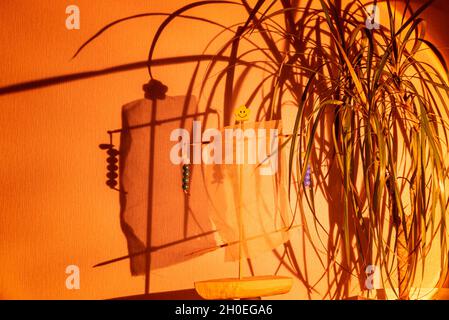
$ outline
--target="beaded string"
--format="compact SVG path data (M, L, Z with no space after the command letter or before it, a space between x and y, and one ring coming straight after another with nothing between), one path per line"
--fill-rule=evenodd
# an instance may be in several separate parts
M107 173L106 175L107 179L106 184L108 187L117 191L121 191L116 187L118 184L117 180L118 176L118 160L119 152L114 146L112 142L112 133L109 133L109 144L99 144L99 148L103 150L107 150L106 152L108 156L107 159Z
M187 195L190 195L190 189L191 171L190 156L190 152L187 152L187 154L183 154L182 165L182 188L183 192ZM191 145L187 145L188 149Z
M312 187L311 172L311 168L310 163L307 167L306 172L304 178L304 187Z
M182 189L185 194L190 195L190 185L191 169L191 165L189 164L184 164L182 167Z

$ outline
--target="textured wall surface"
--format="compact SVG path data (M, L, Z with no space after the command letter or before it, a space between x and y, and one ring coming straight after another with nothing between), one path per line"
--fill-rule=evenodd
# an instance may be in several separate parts
M63 299L102 299L143 293L144 286L143 277L130 277L128 260L99 268L91 268L96 263L124 255L127 251L125 239L120 228L118 195L105 187L105 155L97 147L100 142L107 142L106 130L120 127L120 111L123 104L142 97L141 85L149 80L147 71L143 68L128 72L116 73L29 91L0 96L0 299L44 298ZM169 12L190 1L88 0L29 1L1 0L0 5L0 86L57 75L100 69L122 64L145 60L152 37L162 18L151 17L130 21L111 29L89 46L75 59L71 60L72 55L85 40L108 22L125 16L146 12ZM223 252L216 252L175 266L152 272L151 291L160 291L191 288L194 280L235 275L236 264L223 263ZM179 22L165 34L155 53L156 58L200 52L217 30L184 20ZM448 1L439 1L429 12L429 35L440 46L447 46L449 42L447 27ZM170 86L169 95L183 95L189 79L178 75L193 71L191 64L177 67L156 68L157 77ZM228 24L240 21L239 12L223 6L222 10L199 9L194 12ZM81 30L67 30L65 26L65 8L73 3L81 9ZM65 267L72 264L79 266L81 274L81 290L67 290L65 286ZM296 282L290 298L307 298L305 290ZM261 265L259 271L273 272L273 267Z

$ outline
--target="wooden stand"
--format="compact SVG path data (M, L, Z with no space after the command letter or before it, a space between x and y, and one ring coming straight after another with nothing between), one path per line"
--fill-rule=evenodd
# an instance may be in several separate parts
M214 300L221 299L248 299L283 294L289 292L292 286L293 278L282 276L264 276L242 277L243 269L242 265L244 255L243 251L246 250L245 232L243 222L243 212L242 208L243 204L243 170L241 165L239 165L239 203L237 215L238 219L239 239L239 259L238 278L229 278L210 280L195 282L195 288L197 292L202 298ZM243 121L239 121L240 129L243 130Z
M242 196L243 187L242 174L242 166L239 167L239 208L237 214L239 229L239 257L238 278L228 278L195 282L195 289L200 296L205 299L248 299L287 293L289 292L292 286L293 279L289 277L277 276L265 276L243 277L243 251L246 250L245 232L243 223ZM224 103L225 109L224 126L229 125L231 117L232 108L231 103L233 95L233 86L234 74L237 58L237 54L240 36L241 36L249 23L249 19L245 25L238 28L232 44L231 52L226 80ZM255 7L253 12L256 12L264 2L259 0ZM238 121L241 129L243 129L243 121Z
M239 279L235 278L220 279L195 282L195 288L197 292L202 298L214 300L221 299L247 299L282 294L289 292L292 286L293 278L280 276L256 276Z

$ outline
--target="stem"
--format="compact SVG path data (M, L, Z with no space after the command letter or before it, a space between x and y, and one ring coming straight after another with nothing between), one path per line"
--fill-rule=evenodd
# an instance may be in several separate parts
M397 234L396 256L397 260L398 281L399 293L398 300L409 300L410 289L409 278L410 274L409 269L409 253L404 225L401 218L398 213L397 203L396 200L395 195L393 178L391 177L387 180L387 184L389 191L390 195L391 207L392 218L396 228ZM405 225L407 226L408 219L405 217L406 221Z

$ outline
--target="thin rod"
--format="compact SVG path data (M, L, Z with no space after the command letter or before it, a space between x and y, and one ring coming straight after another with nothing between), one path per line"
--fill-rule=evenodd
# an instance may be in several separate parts
M146 267L145 272L145 294L149 294L150 288L150 278L151 256L151 251L149 250L151 247L152 216L153 204L153 191L154 169L155 140L156 126L153 124L156 119L156 114L157 100L152 100L151 113L151 120L150 120L153 125L150 126L150 133L149 168L148 191L147 226L146 249L147 252L145 262Z
M238 214L239 236L239 279L243 279L243 273L242 275L243 269L243 239L244 235L243 224L243 218L242 213L243 215L242 204L242 200L243 194L242 196L243 189L242 185L243 183L242 179L243 173L243 166L242 164L238 164L239 168L239 189ZM244 122L240 121L240 129L243 130L243 123Z
M134 129L137 129L149 126L154 124L155 125L159 125L175 121L182 120L189 118L194 118L198 116L205 115L207 115L212 112L201 112L203 113L198 113L196 114L177 117L161 120L156 120L153 122L145 123L141 124L113 130L108 131L108 133L113 133L111 134L117 133L121 133L122 131L126 131Z

